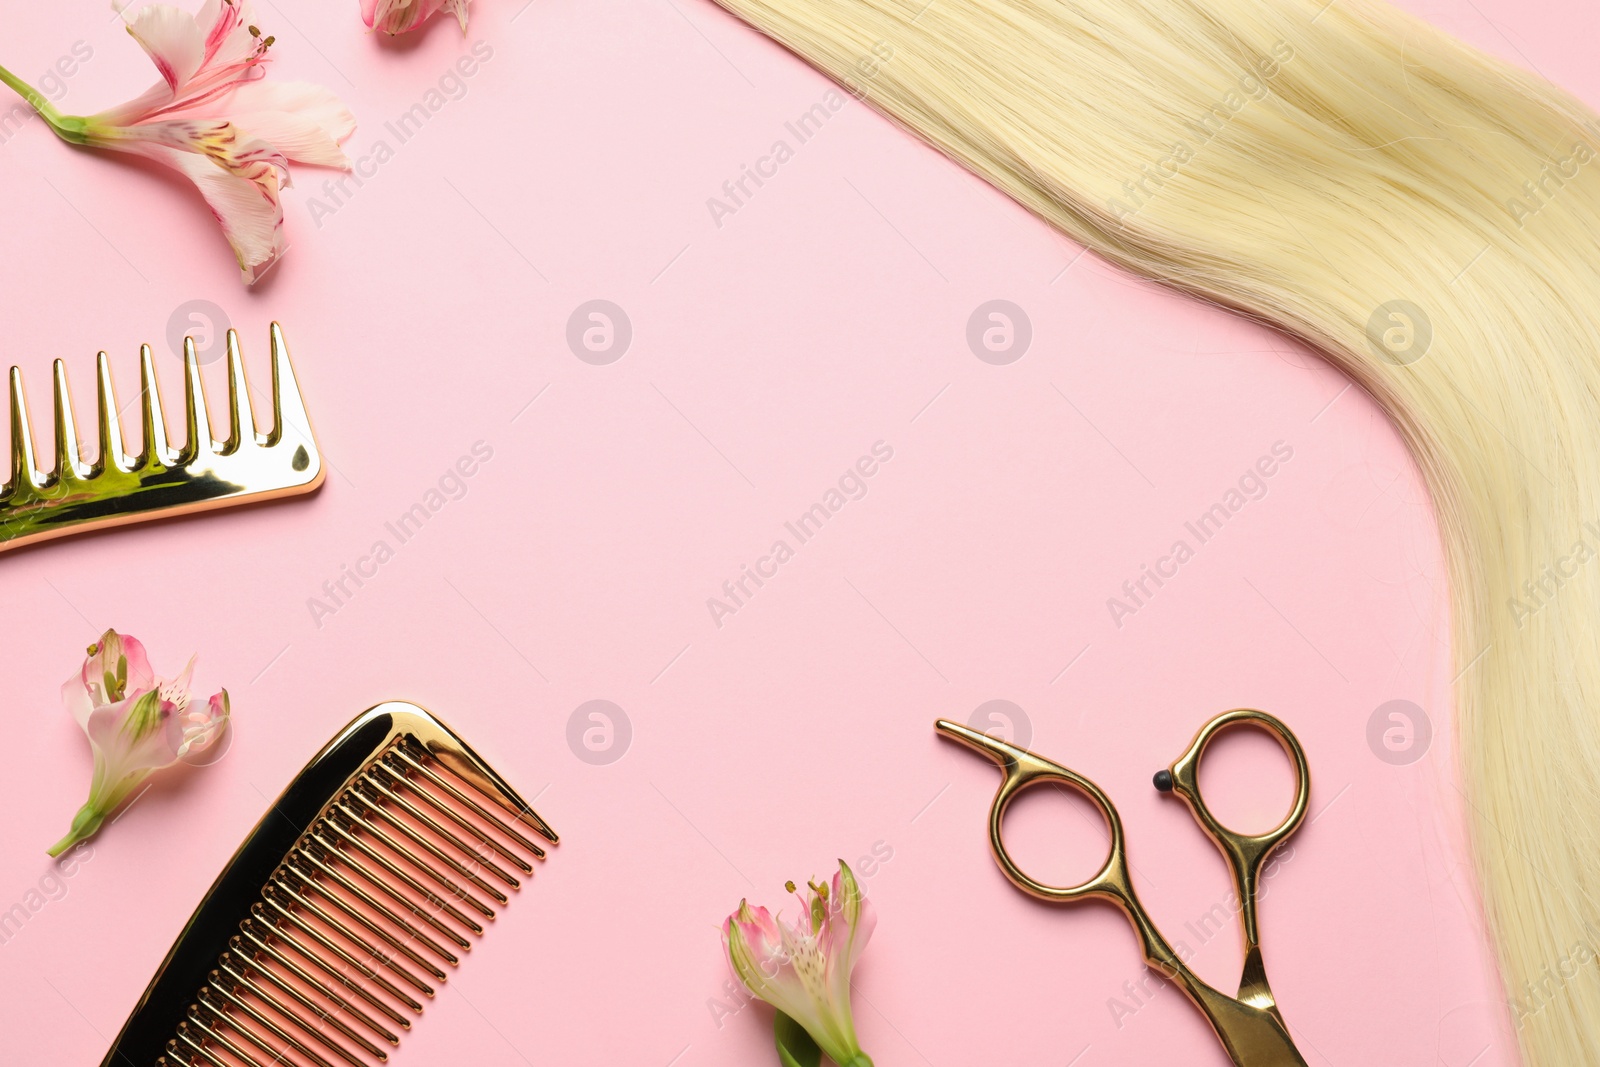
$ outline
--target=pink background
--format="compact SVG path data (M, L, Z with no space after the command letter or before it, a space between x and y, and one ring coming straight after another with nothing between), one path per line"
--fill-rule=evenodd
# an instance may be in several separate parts
M1023 708L1035 747L1097 780L1121 806L1143 899L1175 941L1228 893L1222 861L1183 810L1148 785L1209 715L1255 705L1288 719L1311 754L1314 817L1269 885L1263 936L1275 989L1309 1063L1509 1064L1516 1060L1472 888L1453 779L1445 591L1430 509L1411 463L1375 406L1315 358L1265 331L1119 275L852 100L720 228L705 203L829 91L826 80L703 0L480 0L466 40L446 21L396 45L366 35L353 1L260 3L256 20L278 39L276 77L316 80L341 93L361 119L351 155L396 149L336 211L311 215L328 173L302 169L285 202L292 250L256 291L242 290L227 247L194 193L169 175L64 147L33 121L2 144L4 360L23 366L40 417L52 358L66 358L88 413L94 352L104 347L130 390L139 342L151 341L176 402L169 319L206 329L202 300L224 308L264 389L267 322L283 321L331 474L315 499L60 543L0 559L0 593L10 618L0 680L11 762L0 784L0 911L25 901L53 869L44 854L86 795L90 757L56 692L90 640L109 625L141 636L166 672L198 650L201 686L231 688L237 736L219 765L165 777L96 840L92 858L0 948L0 1024L7 1063L96 1064L204 888L288 779L353 714L388 697L421 702L457 727L552 820L565 841L446 988L401 1051L399 1063L725 1065L773 1062L765 1010L729 1011L716 925L742 896L777 905L784 879L827 874L833 859L892 854L865 880L882 922L858 975L858 1027L879 1066L994 1062L1065 1064L1226 1063L1200 1017L1169 987L1141 1006L1123 988L1142 977L1130 931L1110 909L1047 909L1011 890L988 856L982 825L997 775L931 729L999 698ZM82 40L94 54L64 81L66 110L91 111L143 90L154 74L100 0L16 7L0 58L24 76L42 72ZM1591 46L1600 18L1582 4L1443 0L1414 7L1438 24L1600 101ZM1142 610L1115 626L1105 603L1280 440L1294 457ZM705 604L880 440L894 457L720 629ZM1242 824L1282 810L1288 774L1269 742L1227 747L1206 780ZM1088 870L1100 837L1057 800L1017 813L1017 845L1047 873ZM965 341L972 310L997 297L1025 308L1034 340L1012 365L982 363ZM625 308L633 342L619 361L597 367L568 350L567 319L593 298ZM1434 742L1414 763L1381 761L1366 739L1373 710L1398 698L1426 709ZM625 709L632 743L609 765L581 761L566 740L573 710L597 698ZM494 457L404 546L384 530L481 440ZM480 40L493 54L407 144L386 130ZM385 538L396 554L334 613L315 620L307 602ZM1231 928L1199 949L1199 973L1230 987L1240 954Z

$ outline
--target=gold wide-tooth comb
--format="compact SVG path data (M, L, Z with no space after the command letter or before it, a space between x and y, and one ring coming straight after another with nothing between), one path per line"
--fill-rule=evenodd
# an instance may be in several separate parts
M82 459L64 365L60 359L54 363L54 465L48 472L39 469L19 368L10 369L10 474L0 489L0 551L81 531L314 491L324 479L323 466L279 325L271 326L273 423L270 434L257 432L236 333L227 332L229 398L228 435L223 441L214 440L192 338L185 340L185 439L181 451L169 444L150 347L141 347L141 452L127 454L107 355L102 351L98 361L98 450L92 464Z
M101 1067L368 1067L383 1062L447 974L533 867L528 859L546 855L524 830L556 843L553 830L449 728L417 705L389 701L360 715L311 760L252 831L191 917L107 1055Z

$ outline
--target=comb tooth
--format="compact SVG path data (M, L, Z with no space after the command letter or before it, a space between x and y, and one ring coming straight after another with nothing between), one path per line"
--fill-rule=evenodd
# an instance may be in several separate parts
M126 454L108 355L102 351L97 359L98 453L93 472L119 471L126 472L132 469L132 462Z
M368 1067L363 1061L318 1030L299 1012L285 1004L250 976L247 969L240 969L225 952L219 961L219 970L212 972L212 982L214 986L225 977L235 989L244 988L291 1022L304 1033L355 1067ZM331 1022L335 1019L331 1014L322 1012L308 1002L304 1002L321 1019ZM371 1046L370 1050L379 1060L388 1058L381 1050Z
M141 346L140 354L141 374L141 419L143 435L143 445L138 464L140 468L164 468L173 466L175 462L168 439L151 347L147 344Z
M435 995L434 989L400 965L387 953L373 945L357 933L345 922L299 892L283 876L275 876L273 889L288 897L293 904L313 914L325 924L336 930L373 959L379 960L424 995L430 997ZM381 929L352 913L361 925L381 935ZM388 938L394 942L392 947L404 953L404 949L397 939ZM441 972L436 976L442 981L446 976Z
M38 490L44 487L47 481L46 476L38 470L20 368L13 366L10 372L11 412L11 475L8 486L12 491L28 487Z
M423 1009L423 1005L391 982L372 966L358 958L334 942L318 930L300 918L278 901L269 888L264 894L267 908L271 910L270 924L281 931L280 923L287 923L307 936L321 948L332 954L345 964L354 968L366 978L414 1012L419 1014Z
M490 803L501 813L501 818L510 818L516 823L524 823L553 844L560 842L552 828L480 757L463 743L449 742L425 743L416 736L401 736L395 748L403 750L411 747L420 758L428 760L430 764L447 769L457 778Z
M58 482L81 480L88 472L82 465L71 397L64 362L58 358L53 364L55 432L55 456L54 479Z
M198 1061L194 1057L199 1056L204 1062L215 1067L231 1067L226 1062L221 1060L207 1050L201 1041L192 1036L189 1022L181 1023L178 1029L178 1035L180 1040L189 1046L188 1057L188 1063L192 1065Z
M389 874L403 882L427 901L429 905L443 912L475 934L483 934L483 928L477 922L458 910L411 875L377 852L343 827L330 820L321 820L318 828L325 828L341 842L361 852L363 856L379 865Z
M514 792L485 764L472 753L467 753L465 759L455 759L449 750L433 751L423 744L408 753L432 766L451 771L454 778L461 781L476 795L484 797L495 822L510 832L514 826L524 823L552 844L560 842L558 836L545 820ZM396 749L405 755L414 743L415 739L402 739ZM526 846L544 856L530 841ZM511 824L504 823L506 819L512 820Z
M369 1015L270 945L267 941L256 934L247 919L239 935L230 941L230 946L236 952L249 956L259 953L265 955L327 1000L338 1006L339 1013L327 1016L332 1021L338 1019L338 1014L348 1014L381 1039L397 1047L400 1038L388 1030ZM272 972L258 968L261 973L271 976ZM361 1038L351 1035L353 1039L362 1042ZM291 988L285 983L280 983L287 989ZM344 1025L336 1021L334 1025ZM400 1024L405 1025L403 1017Z
M329 865L324 863L303 846L289 857L296 874L313 886L318 874L331 880L364 904L388 918L431 951L453 966L460 964L458 957L404 919L392 908L382 903ZM391 894L403 903L407 911L415 913L419 910L403 897Z
M268 970L252 966L227 951L219 961L221 970L246 987L306 1032L315 1036L324 1044L355 1067L368 1066L341 1046L329 1040L311 1025L303 1013L294 1011L266 990L262 983L270 983L273 988L286 994L318 1020L327 1023L374 1058L386 1062L387 1053L369 1041L342 1021L337 1013L327 1010ZM262 981L250 978L252 972Z
M379 818L394 828L397 833L393 835L399 841L422 850L455 875L464 879L487 895L496 903L503 906L509 903L509 898L496 887L487 881L468 865L454 858L426 838L415 828L396 818L380 805L373 803L362 793L352 792L349 800L366 813L366 819Z
M229 434L225 449L227 453L237 452L240 448L257 443L255 423L237 335L233 329L228 329L226 341L229 373Z
M397 747L393 753L409 767L420 773L436 786L443 790L459 803L475 813L516 843L542 858L546 854L541 848L484 806L415 758L402 747ZM530 815L543 827L540 832L550 840L555 841L554 835L537 815L529 811Z
M186 442L179 463L190 464L216 453L198 361L192 338L184 338Z
M305 898L304 893L314 893L330 903L350 919L406 957L441 983L447 981L448 975L432 962L368 917L360 913L343 900L319 886L315 881L302 875L296 867L286 865L274 878L286 892L309 908L321 910L314 902ZM428 995L433 996L432 989L423 989ZM408 924L400 923L404 928L411 932ZM389 915L386 909L382 914Z
M344 937L365 955L365 962L375 961L387 967L419 992L431 998L434 994L434 989L400 964L391 953L374 945L361 935L347 922L303 895L283 876L275 874L273 884L264 888L264 895L268 901L291 914L297 909L310 913Z
M366 881L403 906L407 910L450 941L462 951L470 951L471 943L434 915L422 909L418 904L409 900L386 881L344 853L334 845L314 835L306 841L326 853L330 860L341 863L358 874ZM321 870L336 878L341 884L349 888L350 883L313 856L308 850L303 853ZM458 962L454 956L444 953L451 963Z
M409 790L435 810L460 827L498 855L512 863L525 874L532 873L533 868L529 863L497 841L483 833L455 811L385 762L378 762L371 769L382 773L399 785ZM386 789L387 795L399 797L397 793Z
M268 445L275 445L287 438L291 440L300 439L309 449L312 438L309 419L279 323L273 322L270 329L272 364L273 428L268 438Z
M349 796L350 801L357 804L364 810L390 824L408 841L427 852L452 871L471 882L501 905L507 904L509 899L504 893L481 877L475 870L451 856L427 839L413 827L397 818L380 804L375 802L363 791L352 790ZM467 849L468 854L473 856L473 863L485 862L475 853ZM499 870L491 863L487 863L492 870ZM460 844L449 838L452 844Z
M402 1029L410 1029L410 1021L404 1016L365 987L334 967L319 955L303 944L289 932L275 926L269 919L262 904L258 902L251 906L252 920L271 936L281 941L327 974Z
M463 853L472 856L474 862L489 872L512 889L520 887L520 881L498 866L484 854L490 849L475 847L462 840L432 817L389 788L370 773L361 783L363 787L374 791L379 795L373 801L387 800Z
M336 804L337 809L350 822L366 831L392 851L403 857L449 892L452 897L463 902L491 920L495 917L494 911L453 880L440 872L412 850L379 827L372 821L355 811L343 800Z
M213 992L225 1002L221 1007L212 1003L212 1009L227 1016L226 1008L232 1008L247 1017L298 1054L311 1061L317 1067L334 1067L329 1061L308 1047L243 999L223 981L220 971L212 970L208 987L202 987L201 998L209 1002ZM281 1050L272 1049L274 1056L282 1056ZM263 1048L270 1048L262 1042Z
M217 1043L242 1062L253 1067L270 1067L280 1062L278 1057L269 1050L269 1061L264 1063L253 1055L246 1052L227 1038L204 1017L209 1014L215 1022L220 1023L224 1021L222 1016L208 1004L190 1005L189 1023L202 1032L206 1039ZM207 1052L207 1057L212 1063L221 1062ZM240 1030L235 1031L248 1039L249 1035Z
M157 1061L158 1067L195 1067L199 1065L203 1066L210 1061L201 1058L205 1054L186 1047L184 1042L175 1038L167 1042L166 1055L159 1057Z
M222 992L206 984L199 992L199 1010L202 1015L209 1015L214 1031L220 1036L224 1028L266 1056L264 1060L256 1059L256 1053L247 1051L234 1044L225 1045L233 1054L252 1057L246 1062L259 1063L263 1067L280 1067L296 1062L288 1056L288 1050L275 1047L253 1028L244 1025L228 1011L228 1001L237 1002L237 998L224 994L221 1004L213 994ZM241 1004L241 1014L254 1019L253 1013ZM332 1067L332 1064L315 1063L313 1067Z

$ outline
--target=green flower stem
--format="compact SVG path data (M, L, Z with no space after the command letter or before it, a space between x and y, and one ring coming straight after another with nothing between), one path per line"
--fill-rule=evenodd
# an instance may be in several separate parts
M69 833L48 850L48 856L58 857L76 844L93 836L100 828L105 819L106 811L87 803L75 815Z
M0 80L19 94L37 111L48 120L61 118L60 112L34 88L3 67L0 67Z
M59 137L73 143L85 144L87 121L81 117L64 115L37 90L4 67L0 65L0 81L20 95L50 126Z
M838 1066L840 1067L874 1067L873 1062L865 1053L859 1053L846 1062Z

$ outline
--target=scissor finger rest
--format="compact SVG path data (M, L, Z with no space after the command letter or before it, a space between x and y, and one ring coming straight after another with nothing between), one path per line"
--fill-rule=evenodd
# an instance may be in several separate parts
M1069 901L1098 897L1110 899L1126 910L1130 899L1121 821L1109 798L1091 781L1062 766L993 737L948 720L939 720L935 726L940 732L993 760L1003 770L1002 782L991 805L989 820L990 844L996 859L1009 880L1025 892L1042 900ZM1076 791L1098 807L1107 825L1111 840L1107 856L1097 873L1078 885L1069 887L1051 886L1028 875L1012 857L1004 842L1003 819L1012 801L1026 789L1049 783L1058 783Z

